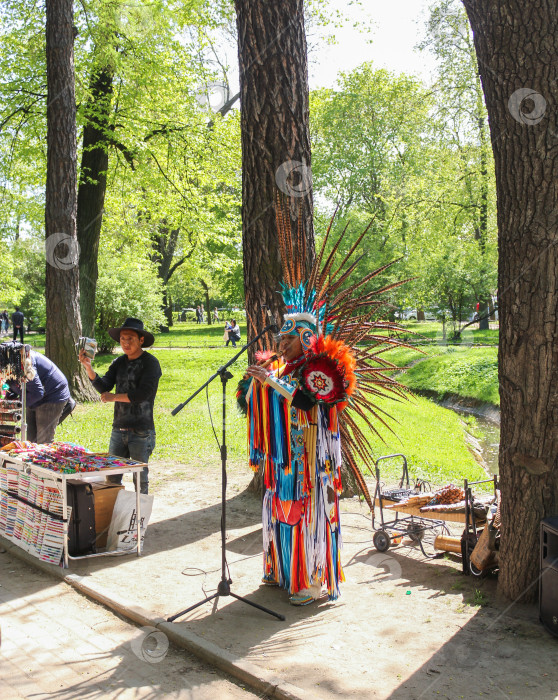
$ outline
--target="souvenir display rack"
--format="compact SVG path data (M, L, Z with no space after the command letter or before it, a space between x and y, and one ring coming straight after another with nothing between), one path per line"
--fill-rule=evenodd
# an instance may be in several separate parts
M0 452L0 535L42 560L54 564L68 567L69 559L129 553L121 550L71 557L68 552L68 527L71 515L71 509L68 504L68 480L85 480L90 477L129 473L138 474L144 469L144 464L104 454L90 453L78 446L55 443L51 445L35 445L31 443L15 443L12 452ZM141 515L140 494L136 491L136 553L141 556Z
M0 344L0 448L14 440L25 440L27 427L25 418L26 408L26 386L27 378L25 372L26 347L20 343L9 342ZM21 396L20 400L6 399L1 386L8 381L15 381L21 386Z

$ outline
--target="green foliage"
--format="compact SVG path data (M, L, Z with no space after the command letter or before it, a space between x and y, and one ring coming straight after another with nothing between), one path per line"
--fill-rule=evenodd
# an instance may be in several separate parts
M324 229L335 202L339 207L337 229L349 222L350 241L371 221L362 268L363 274L401 256L402 261L379 280L384 283L411 276L413 280L391 293L394 306L431 309L453 321L455 333L469 317L478 301L486 301L496 288L496 210L494 172L484 107L471 34L463 6L456 0L439 0L432 6L423 49L433 51L440 66L433 85L427 88L409 76L395 75L366 63L339 78L339 88L318 90L310 96L314 184L320 206L318 231Z
M45 270L46 262L44 249L40 242L32 238L15 241L12 247L14 273L21 286L21 294L19 300L19 304L23 311L27 320L33 328L45 327L46 319L45 276Z
M108 351L116 344L106 331L112 327L117 327L129 316L142 319L147 329L153 332L164 322L164 316L161 310L162 300L162 286L152 263L138 254L138 251L127 248L117 250L106 244L100 251L96 306L97 311L96 336L101 351Z
M394 75L385 70L376 70L371 63L365 63L353 71L339 76L339 90L327 89L317 90L310 96L314 186L319 195L317 202L335 202L340 208L333 228L336 233L348 225L349 231L344 243L347 249L367 226L372 224L361 253L367 253L358 268L364 274L406 254L408 230L411 223L408 212L411 205L407 189L407 181L419 175L422 165L420 156L421 140L428 114L431 97L416 79L403 75ZM399 266L373 282L375 286L407 276L403 267ZM325 231L333 204L325 209L322 204L318 216L318 231Z
M22 287L20 281L14 273L14 261L12 254L7 245L0 240L0 278L2 281L0 289L0 306L2 311L6 307L11 308L15 303L19 303L23 293Z
M233 7L227 2L210 3L198 0L178 6L165 0L132 4L122 1L89 0L76 6L75 66L79 129L93 123L106 143L109 159L102 238L110 236L116 227L130 244L146 247L164 284L187 259L221 297L221 286L227 286L227 294L237 302L240 249L240 146L238 113L230 113L225 119L202 108L200 95L216 79L227 80L209 59L212 49L210 33L231 23ZM25 0L17 3L10 0L0 10L0 66L4 79L0 87L0 180L5 185L0 191L0 235L13 242L23 233L43 243L46 111L44 8ZM44 292L43 280L33 286L33 307ZM110 86L106 94L98 95L98 77L102 75ZM80 181L88 181L89 173L80 172ZM224 285L218 276L225 270ZM79 131L78 149L83 148ZM237 290L228 293L235 282Z

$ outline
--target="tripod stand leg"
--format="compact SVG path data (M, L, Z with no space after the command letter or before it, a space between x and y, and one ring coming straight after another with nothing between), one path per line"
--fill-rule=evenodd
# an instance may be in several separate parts
M178 613L172 616L167 618L167 622L173 622L178 618L200 606L207 602L208 602L219 597L219 593L214 593L214 594Z
M276 617L280 620L285 621L286 617L267 608L240 596L237 595L231 591L230 595L236 599L242 602L252 606L271 615Z

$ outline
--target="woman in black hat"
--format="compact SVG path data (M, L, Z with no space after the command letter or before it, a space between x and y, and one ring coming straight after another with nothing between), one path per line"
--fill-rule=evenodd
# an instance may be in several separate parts
M121 327L108 329L109 335L120 344L123 354L114 360L103 377L99 377L92 367L90 358L81 349L79 358L95 388L101 395L101 402L114 402L114 416L111 436L108 450L110 454L147 463L155 445L155 429L153 417L153 408L159 380L162 374L158 360L143 348L153 346L155 336L144 330L142 320L128 317ZM146 466L140 474L140 493L148 494L148 470ZM121 483L122 475L107 476L112 483Z

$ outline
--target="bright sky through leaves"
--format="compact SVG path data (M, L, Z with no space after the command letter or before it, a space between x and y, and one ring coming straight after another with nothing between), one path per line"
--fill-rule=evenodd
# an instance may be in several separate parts
M351 27L352 21L346 22L345 26L335 30L336 44L330 46L321 41L315 48L310 58L310 87L333 87L338 71L349 71L363 62L372 60L377 68L385 68L396 73L403 72L416 75L427 81L434 64L429 54L414 50L414 46L422 39L424 32L424 23L428 15L429 0L365 0L360 7L342 0L330 0L329 4L330 8L340 8L353 22L365 22L371 18L373 22L373 28L370 34Z

